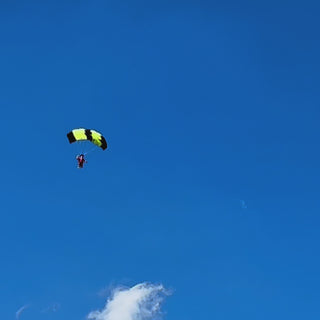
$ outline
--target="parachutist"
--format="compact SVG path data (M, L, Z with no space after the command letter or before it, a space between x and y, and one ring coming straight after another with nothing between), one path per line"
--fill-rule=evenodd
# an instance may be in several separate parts
M84 163L85 163L87 162L84 157L84 154L81 154L77 156L76 159L78 162L78 168L83 168Z
M88 142L92 143L95 147L91 150L84 151L81 147L81 154L76 156L76 159L78 163L78 168L83 168L84 164L88 162L85 159L85 155L86 155L90 152L95 150L96 147L101 148L99 149L106 150L107 148L107 143L106 139L102 136L102 134L92 129L78 128L79 129L74 129L66 135L70 144L76 143L79 144L83 142Z

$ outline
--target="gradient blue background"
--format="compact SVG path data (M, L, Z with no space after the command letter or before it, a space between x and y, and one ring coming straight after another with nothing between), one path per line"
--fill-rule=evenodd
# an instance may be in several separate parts
M19 319L84 319L88 312L104 305L105 298L96 294L103 288L122 284L130 286L143 281L160 282L174 291L164 306L167 320L256 319L320 319L319 198L320 155L319 148L319 55L319 5L314 1L69 1L60 1L2 1L0 7L0 29L1 181L0 268L1 319L14 319L15 313L23 304L32 303ZM84 171L76 170L74 149L67 143L66 132L78 126L100 129L109 141L108 151L93 153ZM55 302L62 304L58 312L43 314L39 311ZM240 199L246 201L247 209L243 209Z

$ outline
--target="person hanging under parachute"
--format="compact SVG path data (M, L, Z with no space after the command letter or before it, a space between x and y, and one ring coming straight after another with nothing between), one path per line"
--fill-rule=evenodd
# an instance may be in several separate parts
M77 156L76 159L78 162L78 168L83 168L84 163L88 163L87 162L84 157L84 154L81 154Z
M94 150L96 146L97 147L101 148L102 150L106 150L107 148L107 144L106 140L101 133L100 133L95 130L82 128L77 128L79 129L74 129L67 134L68 139L70 144L77 143L81 144L83 142L87 142L92 143L95 145ZM85 152L81 151L81 154L76 156L76 159L78 163L78 168L83 168L85 162L86 164L87 162L86 158L85 160L85 155L91 151Z

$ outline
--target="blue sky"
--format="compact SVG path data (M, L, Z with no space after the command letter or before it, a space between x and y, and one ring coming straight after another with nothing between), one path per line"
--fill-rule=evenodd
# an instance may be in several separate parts
M319 240L319 178L320 174L319 129L319 6L316 2L274 1L254 3L250 1L137 1L67 1L2 2L0 6L1 126L2 130L1 175L0 274L1 319L14 319L16 311L25 304L31 303L19 319L84 319L89 312L103 306L105 299L97 294L103 288L120 284L131 286L141 282L161 283L174 291L163 306L167 320L216 319L319 319ZM102 130L109 143L108 151L92 153L84 170L76 170L74 149L67 143L66 132L80 126ZM54 303L62 305L57 313L42 314L38 312ZM247 209L241 208L241 200L246 201Z

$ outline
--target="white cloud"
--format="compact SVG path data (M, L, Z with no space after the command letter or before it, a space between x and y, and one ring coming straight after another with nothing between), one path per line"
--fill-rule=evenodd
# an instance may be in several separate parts
M59 310L60 306L60 304L59 303L55 303L47 307L41 311L42 313L57 312Z
M153 317L160 314L160 307L164 297L168 293L162 285L155 285L142 283L130 288L120 288L116 289L108 300L103 310L99 311L99 310L91 312L88 316L88 319L99 320L147 320Z
M16 311L16 319L20 319L19 318L25 309L26 310L29 306L30 305L25 305L23 306Z

